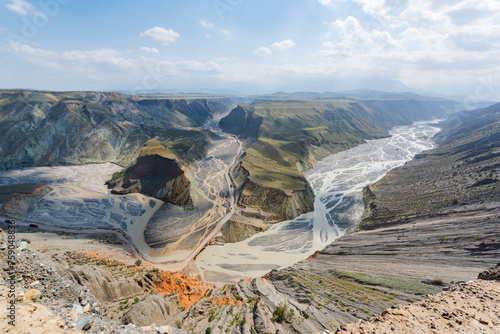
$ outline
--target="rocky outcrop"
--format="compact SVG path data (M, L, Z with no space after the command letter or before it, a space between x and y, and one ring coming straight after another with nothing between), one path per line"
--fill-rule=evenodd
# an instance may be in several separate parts
M294 218L303 213L314 210L314 193L307 181L303 176L298 176L296 181L301 184L304 190L283 190L278 188L268 187L262 185L256 182L252 181L251 175L241 162L235 166L232 174L235 185L235 193L238 199L237 203L243 215L252 218L256 218L268 223L273 223Z
M154 197L167 203L171 203L189 209L193 209L193 203L190 196L190 182L171 151L162 146L156 139L148 141L143 149L134 165L130 167L122 178L111 184L113 194L119 194L140 193Z
M500 130L500 103L484 109L459 113L439 125L443 129L434 137L441 145L435 149L423 152L403 166L393 169L382 179L364 190L365 210L360 228L366 230L404 223L408 218L437 215L443 215L455 212L476 211L497 208L500 201Z
M110 303L136 297L152 290L157 279L157 275L153 272L149 272L145 274L128 277L114 274L107 263L111 264L111 262L101 261L104 266L96 265L97 262L91 260L91 258L79 253L67 252L71 257L48 256L42 253L37 254L41 261L55 270L63 277L81 286L85 286L101 303Z
M493 280L500 281L500 263L497 264L486 270L478 275L478 279L487 280Z
M160 97L143 98L115 93L87 92L66 92L62 93L18 90L2 90L0 94L0 170L32 166L81 164L111 162L126 166L134 160L137 153L148 139L157 136L172 143L172 150L185 161L193 161L203 156L210 139L210 132L197 128L215 114L225 111L232 105L232 100L225 98L208 97L191 99Z
M341 325L336 333L350 333L354 334L373 333L381 333L390 332L407 334L420 333L498 333L500 326L497 321L500 316L500 305L498 301L500 294L500 286L498 282L476 281L454 285L449 291L430 296L424 300L414 304L401 306L393 309L384 310L381 315L368 321L360 320L355 324Z
M26 220L32 212L31 211L33 207L37 203L46 195L51 191L51 188L45 185L39 184L19 184L17 185L12 185L0 186L0 213L7 215L10 217L20 219Z
M131 307L130 311L123 316L121 320L123 324L133 324L141 326L147 326L153 324L161 325L159 326L170 324L174 318L175 315L179 313L178 309L179 305L176 296L162 297L159 295L148 295L145 299Z
M72 269L63 271L62 275L70 279L76 283L84 286L90 289L94 296L102 302L113 302L135 297L144 293L148 284L152 287L152 280L142 281L136 281L134 278L117 280L107 271L88 265L73 267Z
M252 236L257 233L266 231L269 229L268 225L249 222L244 222L233 220L229 220L221 229L222 233L225 238L225 242L229 243L233 243L242 241Z
M219 125L221 129L229 133L241 136L242 139L251 138L258 138L260 126L264 120L262 116L254 116L254 110L250 108L244 108L241 106L234 108L229 115L221 119Z
M304 184L308 187L304 190L295 190L288 192L277 188L265 187L257 183L248 180L245 184L238 200L238 205L243 209L242 214L248 216L264 220L265 222L272 223L292 219L302 214L314 210L314 193L304 178Z

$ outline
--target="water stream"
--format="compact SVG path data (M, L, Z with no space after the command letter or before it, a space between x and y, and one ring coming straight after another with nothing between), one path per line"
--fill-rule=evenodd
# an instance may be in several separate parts
M401 165L410 160L418 153L436 146L430 138L440 130L427 123L417 123L410 126L395 127L391 132L391 138L373 140L349 150L328 156L305 174L315 192L315 210L291 220L275 224L268 231L257 234L244 241L220 246L210 246L197 256L195 263L206 280L217 282L231 281L245 277L252 278L260 276L273 269L289 266L326 246L347 232L359 223L364 209L361 193L364 187L379 180L390 170Z

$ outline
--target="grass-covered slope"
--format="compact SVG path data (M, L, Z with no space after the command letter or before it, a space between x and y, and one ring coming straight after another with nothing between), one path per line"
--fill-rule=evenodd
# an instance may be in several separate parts
M325 100L303 100L301 101L274 101L240 105L219 123L222 128L248 140L249 145L244 156L236 170L236 180L240 180L239 189L240 194L238 204L244 209L243 214L263 219L268 222L290 219L313 209L313 194L301 171L311 167L315 161L333 152L342 150L362 142L366 139L378 138L388 135L387 131L376 122L376 113L360 103L353 101Z
M388 130L395 125L410 124L414 121L432 118L429 112L436 108L435 117L442 116L444 111L451 114L456 107L456 102L419 99L407 100L405 96L380 98L363 101L339 99L318 99L286 100L283 96L260 97L252 104L241 104L219 123L221 128L246 140L248 145L244 156L235 172L235 178L240 195L238 204L245 209L243 213L270 222L292 218L313 208L312 192L301 171L311 167L317 161L334 152L338 152L364 142L366 140L389 136Z
M210 139L210 133L198 127L214 114L226 111L232 103L228 98L210 97L196 98L132 96L115 93L85 92L50 92L15 90L2 90L0 96L0 169L10 169L31 166L109 162L114 162L125 165L132 161L140 149L148 139L156 136L173 150L176 155L187 161L194 160L204 155L206 146Z
M483 109L459 113L441 124L442 131L436 135L435 140L442 145L434 150L424 152L406 165L391 171L381 180L365 190L365 199L367 206L361 228L370 229L390 224L396 224L410 217L437 214L441 215L456 211L475 211L496 208L500 202L500 103Z

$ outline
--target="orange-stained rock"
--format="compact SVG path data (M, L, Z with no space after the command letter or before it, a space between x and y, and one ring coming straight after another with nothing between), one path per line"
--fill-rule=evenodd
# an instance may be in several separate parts
M307 260L314 259L316 258L319 253L319 251L315 251L314 253L307 258Z

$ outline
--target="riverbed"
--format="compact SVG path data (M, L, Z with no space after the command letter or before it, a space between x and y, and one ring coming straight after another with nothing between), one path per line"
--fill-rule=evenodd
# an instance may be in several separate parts
M220 246L210 246L199 254L195 262L205 280L215 282L228 282L246 278L253 278L261 276L273 269L277 269L289 266L312 255L315 251L320 250L354 228L360 222L364 209L361 193L364 187L379 180L390 170L397 167L414 158L417 153L436 147L435 143L430 139L440 130L430 123L416 123L412 125L396 127L390 131L391 137L369 141L352 149L328 156L304 174L315 192L314 211L300 216L293 220L283 222L273 225L268 231L257 234L244 241Z

